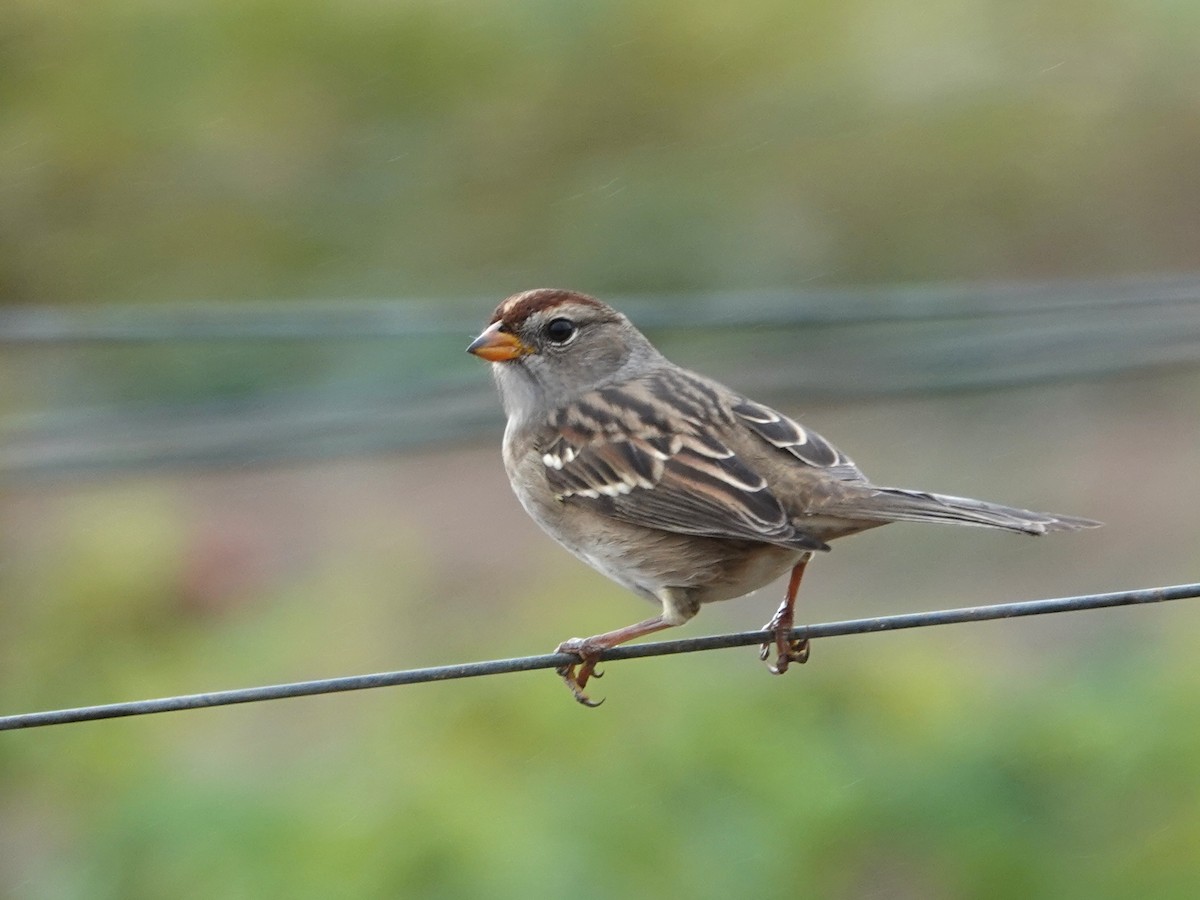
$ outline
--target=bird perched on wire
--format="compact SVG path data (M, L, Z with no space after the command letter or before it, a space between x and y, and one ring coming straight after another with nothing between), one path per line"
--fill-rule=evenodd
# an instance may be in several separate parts
M502 455L510 482L524 509L552 538L609 578L661 606L659 615L608 633L565 641L556 649L580 660L557 670L580 703L596 706L584 690L604 649L690 620L704 604L746 595L791 571L785 598L765 629L770 635L759 653L777 675L808 658L808 641L793 638L795 600L806 564L832 540L897 521L975 525L1034 535L1098 526L1088 519L1033 512L972 499L873 485L847 456L821 437L775 410L669 361L617 310L589 296L568 290L542 289L515 294L499 304L486 328L466 349L491 364L507 419Z

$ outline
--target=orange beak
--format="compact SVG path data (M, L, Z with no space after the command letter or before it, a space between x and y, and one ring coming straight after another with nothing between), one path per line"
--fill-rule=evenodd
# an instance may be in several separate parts
M502 322L495 322L484 331L465 349L469 352L489 362L501 362L510 361L535 351L511 333L500 331Z

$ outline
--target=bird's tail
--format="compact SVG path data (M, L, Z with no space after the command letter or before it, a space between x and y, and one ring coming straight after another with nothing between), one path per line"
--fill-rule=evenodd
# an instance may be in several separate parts
M1036 512L973 499L901 489L875 487L869 503L858 504L851 514L857 517L887 521L905 521L971 525L997 528L1015 532L1036 535L1060 531L1074 531L1098 526L1103 523L1084 518Z

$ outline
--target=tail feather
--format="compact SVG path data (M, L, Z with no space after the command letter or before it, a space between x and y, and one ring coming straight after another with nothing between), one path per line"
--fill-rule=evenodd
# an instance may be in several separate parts
M1084 518L1036 512L973 499L894 488L875 488L869 502L854 510L853 515L868 519L959 524L998 528L1015 532L1036 535L1061 531L1072 531L1099 526L1103 523Z

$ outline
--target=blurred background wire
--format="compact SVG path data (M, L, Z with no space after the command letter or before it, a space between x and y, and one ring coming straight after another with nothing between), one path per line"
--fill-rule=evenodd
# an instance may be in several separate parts
M472 315L448 313L430 300L286 304L0 310L0 345L24 354L12 385L28 409L4 417L0 475L23 479L88 475L170 466L244 466L409 449L480 435L499 421L497 406L481 368L458 352L496 298L479 298ZM988 388L1115 375L1200 364L1200 276L1095 281L699 294L610 298L683 362L735 380L746 392L788 402Z

